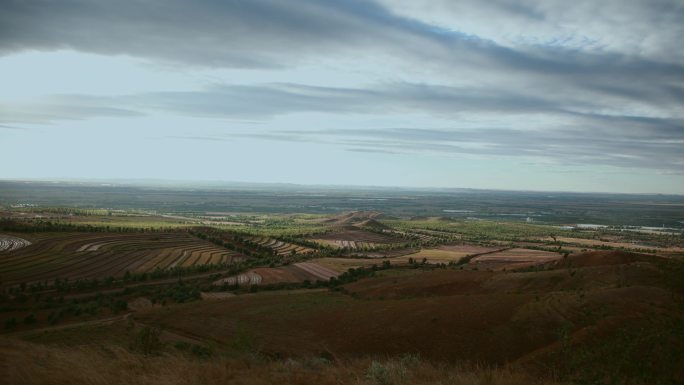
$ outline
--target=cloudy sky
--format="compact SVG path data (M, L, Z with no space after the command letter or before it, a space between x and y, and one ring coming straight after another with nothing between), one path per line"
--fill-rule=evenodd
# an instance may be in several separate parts
M577 0L573 1L523 0L135 0L0 0L0 179L131 178L359 185L462 187L505 189L684 193L684 2L680 0Z

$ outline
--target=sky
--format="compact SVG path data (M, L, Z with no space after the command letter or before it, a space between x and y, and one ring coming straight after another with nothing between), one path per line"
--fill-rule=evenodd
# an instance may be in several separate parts
M129 0L0 0L0 179L150 179L315 184L684 194L684 0L556 0Z

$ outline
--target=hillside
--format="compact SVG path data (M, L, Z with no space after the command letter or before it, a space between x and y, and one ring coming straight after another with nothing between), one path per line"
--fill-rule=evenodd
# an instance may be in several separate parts
M229 344L242 334L249 336L252 348L270 356L305 356L328 352L336 357L391 356L412 353L431 360L446 360L452 362L478 362L490 365L516 363L543 376L561 373L565 379L582 381L591 379L605 381L627 378L655 383L684 380L684 357L681 339L676 338L684 323L681 291L671 282L673 262L656 260L645 262L628 259L621 263L525 272L496 272L444 269L431 270L407 269L383 271L376 276L345 285L337 292L298 293L284 296L267 293L212 302L196 303L149 311L136 315L136 320L198 338ZM590 255L578 256L578 260L595 258Z

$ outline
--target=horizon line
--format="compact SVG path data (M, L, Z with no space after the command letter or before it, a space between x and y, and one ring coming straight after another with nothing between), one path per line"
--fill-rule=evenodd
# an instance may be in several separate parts
M91 183L95 184L114 183L121 185L116 187L130 186L135 187L188 187L179 185L195 184L199 187L221 187L207 185L224 185L228 187L232 185L273 186L283 186L308 188L351 189L418 190L422 191L455 190L485 191L523 193L560 193L583 194L630 195L634 196L643 195L651 195L684 197L684 193L638 192L595 191L563 190L540 190L464 187L426 186L427 187L388 185L360 185L338 184L312 184L288 182L253 182L229 180L197 180L142 178L75 178L71 177L49 178L6 178L0 177L0 182L9 182L68 183ZM159 184L167 184L165 186Z

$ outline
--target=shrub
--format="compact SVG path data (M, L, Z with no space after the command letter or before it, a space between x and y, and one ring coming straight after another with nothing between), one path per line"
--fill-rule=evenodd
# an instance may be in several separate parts
M183 303L201 299L200 289L194 285L190 285L183 282L178 282L172 286L169 286L162 289L158 289L152 297L152 302L165 304L169 299L176 303Z
M187 342L183 341L179 341L174 344L175 348L181 351L192 354L196 356L201 358L205 358L210 357L213 353L211 349L203 346L191 344Z
M110 305L110 307L113 313L115 313L115 314L128 309L128 302L122 299L120 299L115 301Z
M48 317L48 321L50 325L53 325L60 321L60 320L63 316L64 315L62 310L58 310L58 311L51 312Z
M198 345L192 345L191 349L190 347L190 352L194 355L198 357L205 358L210 357L212 354L212 350L206 347L205 347Z
M391 384L390 372L386 366L381 363L377 361L373 361L367 370L366 377L370 380L377 384L384 385Z
M366 377L375 384L382 385L389 385L404 381L406 374L406 370L402 362L398 362L392 361L384 363L373 360L366 373Z
M24 319L24 323L27 324L32 324L36 322L37 320L34 314L28 314Z
M183 341L178 341L174 343L174 347L179 350L184 351L189 351L191 347L191 344L187 342Z
M421 362L421 358L419 353L405 353L400 357L400 361L403 366L416 366L420 364Z
M130 346L131 350L141 353L145 355L150 355L158 353L161 349L160 332L158 329L152 328L146 326L141 329L134 338Z
M5 329L11 329L17 326L17 322L16 318L12 317L12 318L7 319L4 324Z

